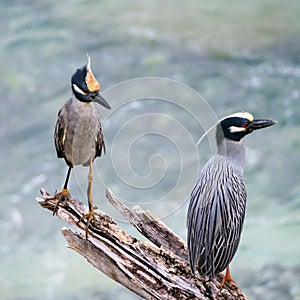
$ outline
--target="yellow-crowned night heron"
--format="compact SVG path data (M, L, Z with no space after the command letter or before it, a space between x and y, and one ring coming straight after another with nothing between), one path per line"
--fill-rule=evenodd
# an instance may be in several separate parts
M243 173L245 161L245 149L241 142L242 138L255 130L267 127L275 124L276 122L264 119L254 120L253 116L246 112L240 112L228 116L220 120L216 126L216 138L218 150L217 154L211 157L202 169L200 175L192 192L187 215L187 225L188 231L187 235L189 255L189 259L192 272L195 273L196 268L201 275L208 275L210 279L213 279L217 273L222 272L226 267L226 273L221 284L221 288L226 281L233 281L230 275L229 268L229 264L233 258L237 250L239 243L245 214L246 202L246 191L243 179Z
M100 114L92 102L97 102L110 110L110 106L104 98L99 94L100 86L92 72L90 58L88 55L88 64L76 70L71 79L71 86L73 93L72 97L65 103L58 113L58 117L55 128L54 139L58 158L64 158L69 168L67 174L64 186L59 196L54 213L55 214L57 206L60 202L68 193L68 183L71 171L74 165L78 165L89 166L88 185L88 195L89 211L87 215L83 216L80 221L87 217L86 235L87 237L88 228L93 216L94 208L92 198L92 163L95 158L101 156L102 150L105 151L105 146L103 136L103 129Z

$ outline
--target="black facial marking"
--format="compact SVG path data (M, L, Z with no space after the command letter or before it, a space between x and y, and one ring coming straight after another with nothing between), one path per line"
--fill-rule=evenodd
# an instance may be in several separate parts
M87 73L87 68L88 67L84 66L80 69L77 69L75 73L73 75L71 79L72 88L73 92L77 99L78 99L83 102L91 102L92 100L90 96L90 93L86 84L85 80ZM84 95L78 92L74 89L73 84L74 84L85 93L88 95Z
M218 145L220 143L224 137L231 140L235 141L239 141L246 135L254 131L250 129L249 126L251 123L250 119L245 118L233 117L229 117L231 118L226 118L220 122L217 126L216 137ZM234 126L233 127L243 128L246 129L242 131L232 132L231 133L230 127Z

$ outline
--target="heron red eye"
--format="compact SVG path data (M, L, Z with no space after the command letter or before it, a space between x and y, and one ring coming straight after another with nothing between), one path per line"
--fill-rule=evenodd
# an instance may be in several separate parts
M244 128L247 128L248 124L247 122L244 122L243 125Z

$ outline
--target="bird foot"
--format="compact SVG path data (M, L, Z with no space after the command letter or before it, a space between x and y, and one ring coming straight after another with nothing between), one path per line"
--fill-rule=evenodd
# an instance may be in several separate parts
M226 273L224 277L222 274L221 274L223 277L222 281L220 285L220 289L222 289L224 287L225 283L231 281L229 282L234 282L232 283L236 284L235 280L231 277L229 267L226 268Z
M89 210L88 213L82 216L77 223L78 226L79 224L79 223L86 219L87 221L86 223L85 234L86 232L85 237L87 240L88 236L88 230L92 220L94 219L94 212L97 207L95 206L93 206L92 209Z
M61 189L63 190L55 194L54 200L55 199L57 199L57 201L54 208L53 213L53 217L56 214L59 204L66 201L68 196L70 195L68 189Z

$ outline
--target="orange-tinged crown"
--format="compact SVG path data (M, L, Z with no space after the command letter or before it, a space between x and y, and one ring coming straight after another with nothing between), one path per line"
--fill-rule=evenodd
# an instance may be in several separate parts
M89 91L92 92L96 92L100 91L100 85L94 76L91 69L91 62L90 57L87 53L88 62L87 67L87 73L85 79L85 81Z

